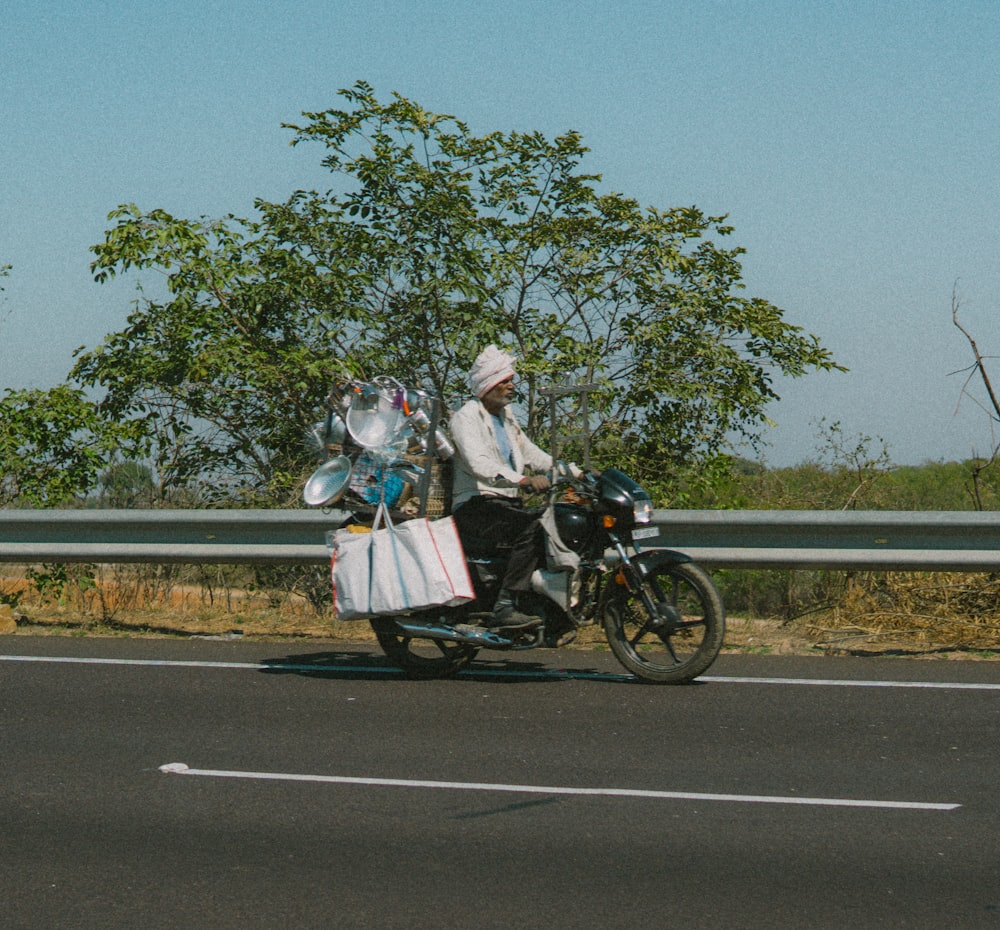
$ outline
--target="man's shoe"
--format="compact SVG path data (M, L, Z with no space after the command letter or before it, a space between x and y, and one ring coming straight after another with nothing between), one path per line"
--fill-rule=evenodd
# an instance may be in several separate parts
M485 626L492 630L505 629L510 630L531 628L541 624L541 618L530 616L519 611L511 604L502 604L495 609L493 615L485 622Z

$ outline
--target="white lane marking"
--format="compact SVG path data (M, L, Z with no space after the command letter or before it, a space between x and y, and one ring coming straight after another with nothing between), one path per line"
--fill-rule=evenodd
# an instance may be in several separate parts
M0 656L0 660L8 662L56 662L74 665L145 665L184 668L237 668L250 669L273 668L260 662L208 662L166 659L105 659L82 656Z
M619 788L589 788L440 781L304 774L201 769L190 768L186 763L169 763L159 767L159 771L168 774L238 779L344 784L369 786L507 792L530 794L625 797L637 798L821 806L852 807L941 811L950 811L959 808L961 804L857 799L723 794Z
M277 668L285 668L290 666L276 666L264 663L215 662L211 661L189 660L128 659L85 657L34 656L28 655L0 655L0 660L15 662L30 662L76 664L166 667L216 668L254 670Z
M1000 690L1000 683L939 682L921 681L886 680L815 679L726 676L701 676L698 681L722 683L747 684L817 685L824 686L892 688L990 690Z
M337 665L298 663L239 662L189 660L132 659L17 655L0 655L0 661L36 663L51 663L180 668L198 668L284 672L308 671L347 674L402 674L398 668L385 666ZM726 676L700 676L697 681L706 683L823 686L955 690L1000 691L1000 683L948 682L891 680L812 679L805 678ZM635 681L634 676L620 673L604 673L558 668L547 670L532 670L477 668L460 674L488 677L501 677L619 681Z

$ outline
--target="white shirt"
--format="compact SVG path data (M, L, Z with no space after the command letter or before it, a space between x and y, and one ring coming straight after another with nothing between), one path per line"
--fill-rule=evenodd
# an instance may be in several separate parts
M531 442L522 431L508 406L500 412L512 452L513 465L504 460L494 433L492 418L480 399L472 399L451 416L450 429L456 449L453 489L453 509L472 497L483 493L514 497L518 497L518 486L524 475L525 466L541 473L552 468L552 457Z

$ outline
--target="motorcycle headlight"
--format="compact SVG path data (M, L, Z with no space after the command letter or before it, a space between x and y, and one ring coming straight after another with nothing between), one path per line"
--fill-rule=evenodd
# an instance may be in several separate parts
M653 516L653 509L651 501L647 500L640 500L635 502L633 509L633 519L637 525L646 524L651 523Z

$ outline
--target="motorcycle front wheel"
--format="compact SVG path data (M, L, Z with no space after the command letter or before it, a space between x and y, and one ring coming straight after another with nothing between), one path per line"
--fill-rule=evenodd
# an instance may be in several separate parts
M655 613L649 610L639 592L612 583L607 586L601 612L604 631L611 650L622 665L646 683L679 684L688 682L700 675L712 664L721 648L725 633L724 607L721 598L707 573L692 562L664 565L645 579L644 587L655 607Z
M401 633L391 618L372 618L371 625L380 646L387 657L395 666L403 670L412 679L431 679L451 677L471 664L478 652L477 647L457 642L410 636Z

